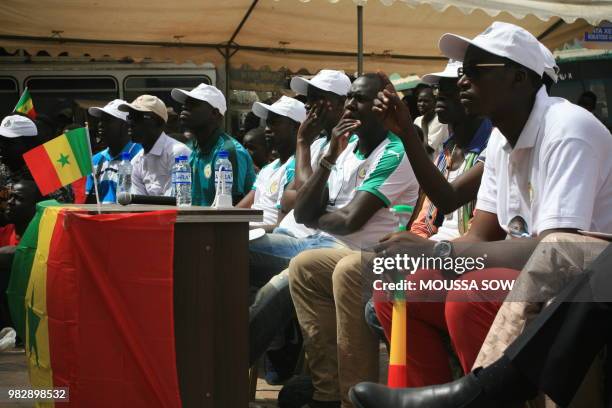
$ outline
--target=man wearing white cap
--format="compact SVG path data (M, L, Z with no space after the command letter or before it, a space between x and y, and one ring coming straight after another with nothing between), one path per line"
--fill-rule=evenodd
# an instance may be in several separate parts
M6 165L11 173L15 173L25 168L25 163L22 156L26 152L39 144L37 126L32 120L25 116L19 115L10 115L4 117L0 125L0 159L4 165Z
M95 179L98 184L98 192L102 203L113 203L117 201L116 193L118 178L118 166L125 152L130 161L142 150L142 146L131 141L127 119L128 114L118 109L119 105L126 104L124 100L116 99L101 107L90 107L87 112L92 116L98 118L97 132L101 139L108 147L94 155L93 159ZM86 192L93 198L93 178L91 174L87 178Z
M464 242L472 246L461 251L461 257L483 257L483 247L473 243L496 241L486 245L487 265L524 264L540 241L552 233L561 232L576 234L580 229L608 233L612 232L612 163L612 137L605 127L588 113L564 99L549 97L541 82L546 66L540 43L529 32L512 24L496 22L472 40L447 33L440 40L440 48L446 56L463 61L459 82L461 100L468 113L488 116L496 127L492 133L487 149L485 167L473 220L469 232L444 247L432 247L430 255L446 259L456 257L454 244ZM433 388L399 390L393 393L369 383L353 392L352 401L361 408L380 407L454 407L511 406L512 399L490 400L499 390L499 379L489 375L469 374L456 382ZM499 308L499 303L480 301L475 303L463 302L463 312L454 316L446 325L460 324L465 319L479 319L484 324L490 326ZM377 103L377 110L384 114L388 127L398 130L403 138L414 137L410 131L400 131L402 120L397 96L387 90ZM457 345L467 342L483 342L482 331L476 339L463 336L450 339L459 353L468 352ZM499 361L508 371L529 370L528 364L515 366L506 356ZM460 279L469 279L471 271ZM507 239L508 235L515 240L512 244ZM408 353L424 353L413 349Z
M295 169L294 155L295 151L297 130L306 117L306 111L303 103L293 98L283 96L271 105L259 102L254 103L252 109L253 113L266 121L266 134L272 141L272 145L279 155L277 159L262 168L258 174L252 189L240 202L236 207L260 209L264 211L263 222L251 223L251 227L263 227L267 232L271 232L278 224L284 215L281 209L281 199L287 185L293 181Z
M296 222L292 208L274 232L252 242L250 246L251 284L256 287L261 287L250 310L251 362L255 362L267 348L275 334L284 328L293 318L294 314L288 284L286 268L292 257L307 249L320 248L339 248L345 245L330 235ZM339 71L324 69L310 79L295 77L291 80L291 89L298 94L307 97L308 115L298 130L296 151L295 178L284 193L285 201L294 201L296 192L312 175L319 165L319 160L328 148L332 132L344 112L344 103L351 84L347 75ZM291 376L299 354L299 348L290 342L286 342L286 347L266 354L272 360L273 355L284 353L281 364L269 364L265 379L270 383L278 383Z
M229 160L232 164L233 174L232 194L234 205L250 192L255 176L253 162L247 150L236 140L221 129L221 123L227 109L225 97L221 91L213 86L202 83L190 91L174 88L171 94L173 99L182 104L182 109L179 117L181 125L193 134L193 151L189 159L193 174L192 185L192 204L206 206L211 205L215 197L214 168L217 156L222 151L227 151Z
M167 196L171 194L172 188L172 168L175 162L175 158L181 156L189 156L191 149L167 135L164 130L168 117L166 106L159 98L151 95L141 95L131 103L123 103L118 106L119 110L128 113L127 119L129 123L133 141L142 145L143 149L135 155L132 161L132 194L155 196Z

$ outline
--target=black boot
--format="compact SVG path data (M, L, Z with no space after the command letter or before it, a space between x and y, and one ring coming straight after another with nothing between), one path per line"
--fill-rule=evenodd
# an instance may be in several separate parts
M447 384L418 388L412 388L392 389L379 384L369 383L359 383L350 390L349 396L356 408L510 408L521 407L522 403L512 402L496 401L488 397L484 392L477 378L472 373L456 381Z

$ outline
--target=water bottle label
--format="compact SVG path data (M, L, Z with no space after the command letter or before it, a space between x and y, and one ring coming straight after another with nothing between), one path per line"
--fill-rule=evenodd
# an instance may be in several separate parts
M228 171L222 170L223 176L223 178L226 184L228 183L231 185L233 182L233 173L232 171ZM215 183L219 182L218 181L218 173L215 173Z
M191 182L191 173L187 171L177 171L173 173L173 182L176 184L190 184Z

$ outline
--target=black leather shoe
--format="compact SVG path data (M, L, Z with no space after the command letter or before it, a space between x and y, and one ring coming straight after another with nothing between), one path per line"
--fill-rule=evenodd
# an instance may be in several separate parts
M350 399L357 408L510 408L521 407L522 404L511 404L492 400L486 396L474 374L470 374L458 380L447 384L418 388L408 388L392 389L379 384L371 383L360 383L353 387L349 393Z

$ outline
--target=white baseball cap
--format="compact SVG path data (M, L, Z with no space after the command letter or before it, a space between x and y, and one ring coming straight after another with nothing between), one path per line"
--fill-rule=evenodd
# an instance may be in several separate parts
M259 102L255 102L252 107L253 113L260 118L267 120L268 112L272 112L282 116L287 117L301 124L306 118L307 114L304 104L296 99L285 96L281 96L280 99L271 105L266 104Z
M457 60L449 59L448 63L443 71L424 75L421 79L422 82L429 84L437 84L441 78L458 78L458 69L462 67L462 62Z
M160 99L155 96L149 95L141 95L135 99L132 103L124 103L119 105L118 109L124 112L129 112L130 109L142 112L151 112L155 114L164 120L166 123L168 119L168 114L166 106L164 102Z
M458 35L447 33L440 38L439 47L443 54L449 58L463 61L467 47L472 45L495 55L507 58L525 67L530 69L542 77L544 70L544 60L538 40L530 33L526 30L513 24L495 21L484 31L471 40Z
M291 89L298 94L307 96L308 85L311 85L321 90L331 92L341 96L346 96L351 86L351 82L348 76L344 72L333 70L323 69L310 80L297 76L292 78L290 84Z
M128 113L123 111L119 110L119 106L128 103L121 99L115 99L107 104L103 107L92 107L88 108L88 113L92 116L98 118L102 116L102 112L106 113L114 117L122 120L127 122L127 117Z
M183 104L188 97L209 103L212 107L217 109L223 116L227 110L225 97L219 89L214 86L202 83L190 91L186 91L181 89L176 88L171 91L171 95L173 99Z
M9 138L28 137L38 136L37 128L34 122L27 117L19 115L9 115L4 118L0 124L0 136Z
M544 60L544 73L547 75L556 83L558 79L559 68L554 57L552 53L544 44L540 43L540 45Z

